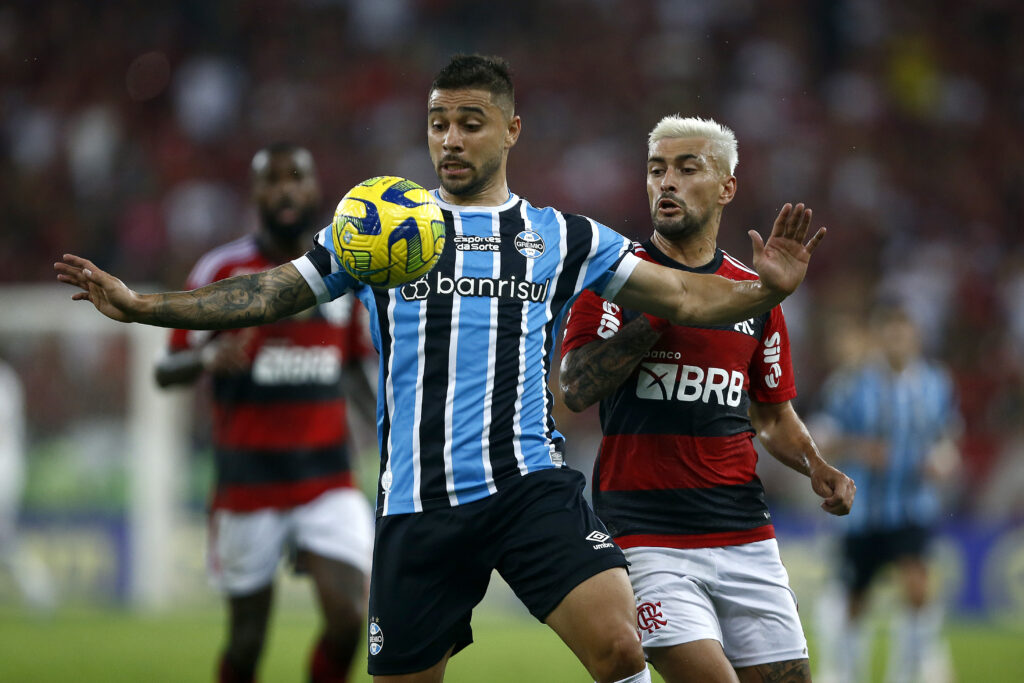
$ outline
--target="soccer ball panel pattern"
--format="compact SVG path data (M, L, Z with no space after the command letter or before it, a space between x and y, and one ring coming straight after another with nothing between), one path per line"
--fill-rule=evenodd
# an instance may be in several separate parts
M429 192L413 181L395 176L381 176L366 180L352 188L339 203L332 223L332 234L335 250L344 269L359 281L378 288L393 288L421 277L435 265L445 245L445 226L441 210Z

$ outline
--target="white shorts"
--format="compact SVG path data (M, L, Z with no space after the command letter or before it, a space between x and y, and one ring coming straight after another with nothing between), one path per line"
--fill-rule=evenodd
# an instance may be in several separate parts
M309 503L284 510L268 509L242 513L216 509L211 516L208 555L208 564L211 580L219 589L231 595L245 595L272 583L280 558L294 548L349 564L369 575L372 556L373 530L373 517L368 501L357 489L345 488L327 491Z
M781 561L776 540L768 540L733 546L691 549L640 547L624 550L630 565L629 572L637 603L637 622L644 648L662 648L704 639L719 641L730 663L737 668L773 662L807 658L807 644L798 614L796 596L789 587L788 575Z

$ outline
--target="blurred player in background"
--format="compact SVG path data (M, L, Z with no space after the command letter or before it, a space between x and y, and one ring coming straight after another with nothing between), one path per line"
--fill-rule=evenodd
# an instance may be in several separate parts
M810 680L806 641L756 469L755 432L770 455L808 477L826 512L847 515L856 492L852 480L823 460L791 401L796 395L785 322L781 306L734 325L687 327L619 306L585 291L572 308L562 347L560 382L567 406L578 412L600 400L603 437L594 475L595 509L630 562L630 576L636 597L638 626L650 661L668 683L717 681ZM685 272L716 274L734 281L754 281L758 275L716 246L721 217L736 192L737 143L733 131L711 120L670 116L661 120L648 136L647 189L655 233L636 249L640 258Z
M944 368L922 356L919 330L906 310L897 305L885 304L873 311L869 333L877 350L859 363L839 370L825 385L825 409L830 425L818 431L823 448L841 458L858 485L858 504L844 524L840 581L845 591L845 620L835 641L834 659L840 681L864 682L870 657L869 636L863 624L870 586L880 571L890 566L896 567L903 605L895 617L886 681L943 681L948 674L948 656L940 640L941 607L934 599L927 554L940 510L940 484L948 482L960 465L956 439L960 423L951 379Z
M41 560L27 550L19 541L18 522L22 492L25 481L26 424L24 387L15 370L0 359L0 569L8 574L28 605L36 610L49 611L56 605L56 594L49 572Z
M371 552L372 524L367 501L354 484L350 461L346 405L354 406L372 423L373 394L361 365L367 351L359 307L353 297L344 297L265 326L211 333L175 330L170 337L170 353L157 364L155 376L161 386L188 384L209 375L212 389L216 484L211 503L209 562L212 575L229 600L229 638L218 668L220 682L254 681L271 610L274 576L282 555L294 553L295 565L311 575L326 624L310 660L311 682L345 681L362 631ZM259 231L207 252L198 262L187 281L189 290L233 276L267 270L302 255L311 238L320 197L312 156L305 148L276 143L257 152L251 166L253 198L259 210Z
M629 240L588 218L534 207L507 188L507 157L522 131L507 63L498 58L458 55L438 74L428 93L427 144L442 187L433 192L446 218L446 248L434 269L420 280L392 290L376 290L356 282L340 267L330 227L319 233L307 255L267 272L233 278L190 292L139 295L87 260L68 254L55 267L60 281L85 290L74 295L114 319L177 327L230 328L276 319L354 290L368 307L382 362L377 405L381 461L369 622L370 672L382 683L442 681L449 657L472 642L471 616L496 568L535 617L556 631L599 683L650 681L636 629L635 607L623 556L583 497L584 477L563 465L563 438L554 427L547 383L558 324L573 298L586 287L626 305L685 323L716 324L746 319L776 305L802 282L811 254L825 234L821 229L805 244L812 214L802 205L783 207L766 244L751 230L759 282L735 282L666 268L634 257Z

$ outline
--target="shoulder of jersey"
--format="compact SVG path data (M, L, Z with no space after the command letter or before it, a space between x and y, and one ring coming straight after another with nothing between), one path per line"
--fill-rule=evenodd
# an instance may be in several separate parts
M250 262L260 257L256 241L252 235L247 235L240 238L212 249L202 256L193 269L188 282L195 287L211 283L222 277L222 273L225 269Z
M737 280L753 280L759 277L755 271L722 250L723 258L722 264L717 273L717 274Z

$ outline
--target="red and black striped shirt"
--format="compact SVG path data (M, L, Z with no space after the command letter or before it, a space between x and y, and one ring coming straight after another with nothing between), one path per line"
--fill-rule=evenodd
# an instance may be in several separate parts
M594 507L621 547L652 546L679 548L711 547L747 543L775 537L761 482L756 474L757 454L752 442L753 432L748 414L749 400L776 404L796 396L790 357L788 335L780 306L761 316L731 326L707 327L670 326L620 387L600 403L603 436L594 474ZM614 335L621 326L638 315L585 291L571 309L561 353ZM669 258L648 241L636 247L638 257L670 267L739 280L757 279L757 274L719 249L711 262L701 268L688 268Z
M216 484L211 506L215 509L246 511L265 508L286 508L307 503L328 490L353 486L348 449L348 426L340 379L345 366L369 353L360 305L349 295L283 320L254 328L254 340L246 347L252 362L246 373L212 377L212 433L216 464ZM209 251L199 260L188 279L187 288L192 289L232 276L262 271L280 265L266 258L251 235ZM171 353L200 346L211 333L175 329L170 336ZM238 334L235 330L215 334Z

